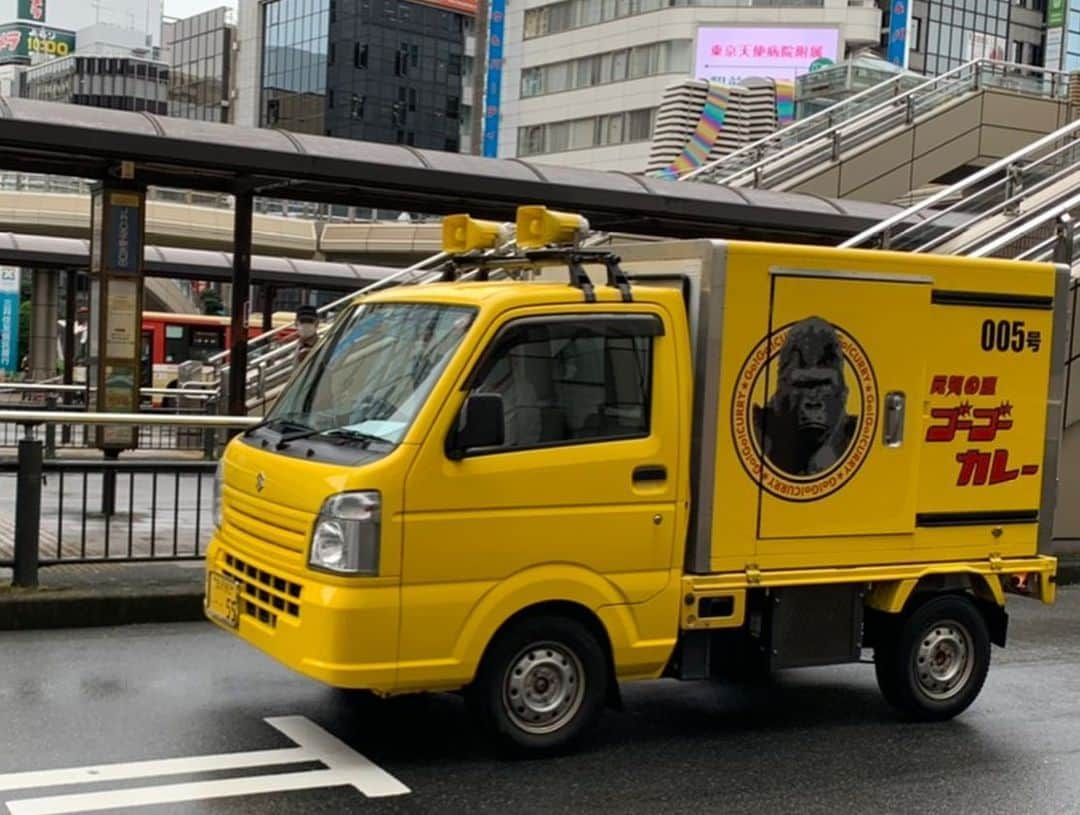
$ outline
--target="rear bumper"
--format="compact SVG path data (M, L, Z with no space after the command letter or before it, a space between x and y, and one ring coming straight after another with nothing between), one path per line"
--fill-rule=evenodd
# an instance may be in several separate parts
M207 555L207 570L233 577L240 585L239 622L235 629L207 614L211 621L303 675L335 687L392 691L396 682L399 587L396 580L363 578L365 584L355 587L320 582L318 575L305 569L285 568L268 557L214 534Z

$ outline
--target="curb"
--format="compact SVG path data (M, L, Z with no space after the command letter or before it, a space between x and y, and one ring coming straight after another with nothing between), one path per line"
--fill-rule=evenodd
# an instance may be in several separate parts
M1 631L115 626L131 624L185 622L204 620L203 590L183 589L148 591L144 589L103 592L58 589L0 591L0 627Z

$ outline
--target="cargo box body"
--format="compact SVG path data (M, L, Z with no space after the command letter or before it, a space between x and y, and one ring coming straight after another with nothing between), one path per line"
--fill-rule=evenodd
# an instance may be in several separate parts
M855 250L713 241L686 241L619 247L625 272L636 282L681 287L689 307L694 358L693 503L685 566L691 575L1028 557L1048 548L1056 481L1067 315L1068 270L1051 265Z

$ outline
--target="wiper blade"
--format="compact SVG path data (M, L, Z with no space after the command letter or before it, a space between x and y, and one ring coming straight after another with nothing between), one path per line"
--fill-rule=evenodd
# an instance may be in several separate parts
M266 419L245 430L244 435L247 436L257 430L277 426L283 429L287 427L291 427L298 431L308 431L312 429L309 426L299 422L282 417L275 417Z
M389 440L375 435L343 427L324 430L312 429L311 428L282 436L277 443L275 449L280 450L286 447L289 443L318 435L329 436L335 436L364 442L366 446L374 443L393 444Z
M367 444L376 443L393 444L390 440L384 438L376 435L349 428L342 427L324 431L325 436L336 436L366 442Z

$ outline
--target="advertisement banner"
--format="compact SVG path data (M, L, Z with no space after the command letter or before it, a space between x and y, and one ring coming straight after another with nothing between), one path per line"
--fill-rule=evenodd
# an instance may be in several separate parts
M906 69L908 65L908 37L910 13L910 0L893 0L890 9L887 60L891 63Z
M41 23L45 22L46 16L46 0L19 0L18 11L18 18L22 20L30 20L36 23Z
M962 44L963 48L962 58L964 62L980 59L987 59L999 61L1005 61L1007 57L1005 39L978 32L967 32Z
M1062 70L1063 42L1064 33L1062 28L1047 29L1046 35L1045 56L1045 67L1054 70Z
M111 193L109 200L110 212L109 221L109 231L107 243L108 257L107 270L122 273L137 274L141 268L142 242L140 212L141 197L137 194L127 193Z
M695 78L727 85L737 84L749 77L771 78L791 82L797 76L832 65L837 61L840 41L839 30L835 28L805 27L800 28L746 27L703 27L698 28L696 49Z
M15 62L28 62L31 56L39 54L56 57L63 57L75 52L75 32L19 22L0 25L0 64Z
M477 0L413 0L411 1L456 13L474 17L477 11Z
M496 157L498 150L501 92L501 73L503 62L503 41L504 37L506 0L491 0L484 108L483 147L482 155L486 157Z
M1048 28L1058 27L1059 28L1064 26L1067 5L1066 0L1049 0L1047 8L1046 24Z
M19 364L18 354L19 340L20 284L20 269L11 267L0 267L0 371L12 373L18 370Z

